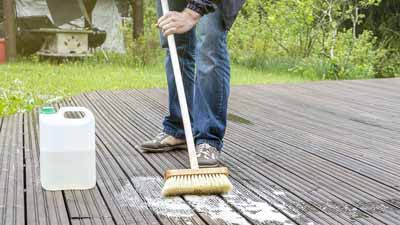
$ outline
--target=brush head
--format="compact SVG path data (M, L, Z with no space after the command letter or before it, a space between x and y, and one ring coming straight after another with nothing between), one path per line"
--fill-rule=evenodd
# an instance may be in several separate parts
M228 169L224 167L220 168L214 168L194 169L172 170L168 170L165 175L165 184L162 191L162 196L176 196L189 194L194 195L222 194L231 191L233 187L231 183L228 178Z

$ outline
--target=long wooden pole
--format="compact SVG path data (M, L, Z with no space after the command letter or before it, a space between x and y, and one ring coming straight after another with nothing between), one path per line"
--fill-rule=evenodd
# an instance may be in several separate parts
M189 159L191 169L195 169L195 170L199 169L198 161L197 159L194 141L191 124L187 103L183 82L177 51L176 46L175 39L174 35L170 35L166 38L168 39L168 44L172 61L172 65L174 73L174 75L178 96L179 103L180 105L183 122L186 141L188 149ZM164 15L169 11L168 0L161 0L163 13Z
M8 60L12 60L16 58L17 54L16 43L16 15L15 0L3 0L4 25L5 36L6 44L6 50L7 58Z

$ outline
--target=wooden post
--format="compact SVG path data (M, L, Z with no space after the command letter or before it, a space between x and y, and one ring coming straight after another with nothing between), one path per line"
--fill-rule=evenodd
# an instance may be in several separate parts
M143 35L144 29L144 7L143 0L132 0L129 2L131 2L133 10L133 16L132 14L133 22L133 38L136 39L142 35Z
M17 54L16 45L16 15L15 0L3 0L4 25L5 36L6 44L6 50L7 58L8 60L12 60L16 58Z

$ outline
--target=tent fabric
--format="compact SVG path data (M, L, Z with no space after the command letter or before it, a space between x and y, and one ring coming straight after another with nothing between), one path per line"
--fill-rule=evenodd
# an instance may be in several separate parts
M54 23L56 26L62 25L71 21L79 18L83 16L82 12L77 1L54 0L53 0L46 0L47 2L47 6L49 10Z
M114 0L97 0L97 3L92 13L92 18L94 26L106 31L107 35L107 38L105 42L101 47L107 51L122 53L125 53L124 41L123 34L121 30L122 24L122 19L118 11L116 4ZM31 16L38 16L45 15L49 17L52 21L54 23L50 15L50 12L46 0L16 0L17 14L18 17ZM62 28L76 28L76 26L82 27L84 26L84 22L82 18L80 18L70 22L73 25L65 24L58 27ZM68 2L68 1L62 0Z
M109 51L121 53L125 53L124 40L122 29L122 18L120 15L117 7L115 1L111 0L97 0L97 3L92 13L92 21L94 26L106 31L107 35L106 41L103 45L103 49Z
M16 0L17 15L18 17L29 16L38 16L45 15L50 16L50 13L45 0Z

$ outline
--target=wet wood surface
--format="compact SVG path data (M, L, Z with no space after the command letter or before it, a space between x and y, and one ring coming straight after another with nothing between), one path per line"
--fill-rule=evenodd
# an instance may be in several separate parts
M41 189L39 173L39 146L38 111L22 113L0 119L0 225L44 224L49 225L74 224L116 224L302 224L400 224L400 79L382 79L382 80L322 82L300 84L232 86L229 110L229 122L220 163L230 169L230 178L235 188L230 194L209 196L187 196L164 199L160 195L163 182L162 175L166 169L188 168L188 160L186 151L175 151L159 154L143 154L138 146L161 131L163 117L167 112L167 91L163 89L100 91L83 94L64 100L54 106L83 106L89 108L96 116L97 185L93 190L49 192Z

